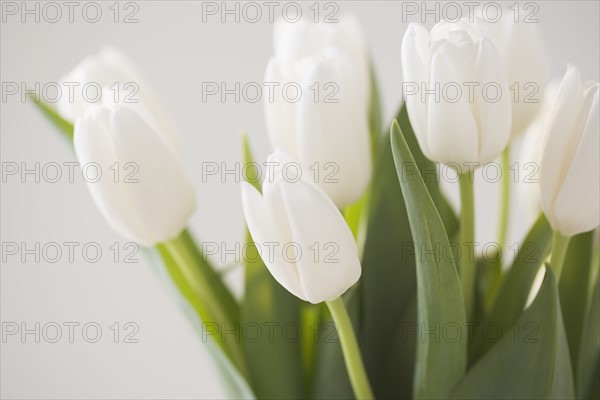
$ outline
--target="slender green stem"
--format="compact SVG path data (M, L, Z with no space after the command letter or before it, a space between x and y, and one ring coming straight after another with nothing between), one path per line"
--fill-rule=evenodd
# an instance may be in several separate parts
M472 315L473 300L475 288L474 238L474 190L473 173L470 171L460 176L459 184L460 184L461 205L460 228L460 241L462 249L462 253L460 257L460 276L464 303L467 319L469 319Z
M342 298L338 297L337 299L327 302L328 307L335 323L336 323L346 366L356 399L375 399L369 383L358 345L351 322Z
M242 350L238 339L231 336L228 338L222 333L225 329L231 332L239 328L239 317L230 303L234 300L226 290L219 277L213 269L207 263L202 261L204 257L187 231L184 230L180 235L168 241L158 244L157 248L165 263L168 272L182 295L193 308L204 325L206 336L212 336L217 344L231 360L243 376L247 376Z
M498 240L501 251L505 247L509 220L510 200L510 176L509 172L510 164L510 146L507 146L501 157L501 194L500 209L498 225Z
M559 281L562 269L566 255L570 238L570 237L562 235L559 231L554 231L553 234L552 252L551 255L550 264L554 272L557 281Z

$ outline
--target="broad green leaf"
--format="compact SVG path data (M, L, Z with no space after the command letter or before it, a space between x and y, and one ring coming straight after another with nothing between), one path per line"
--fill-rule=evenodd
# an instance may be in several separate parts
M414 246L404 199L400 188L392 154L389 128L382 136L372 181L367 229L363 255L363 273L361 279L361 329L364 347L364 359L375 395L381 398L411 398L415 358L416 334L407 334L416 324L416 278ZM425 176L428 188L437 201L436 208L448 210L444 223L452 236L456 230L458 222L446 200L440 193L436 175L430 172L435 170L434 163L426 159L419 147L411 127L405 107L401 107L397 117L406 139L420 169L428 172ZM394 343L391 350L389 343Z
M290 293L274 279L262 261L255 246L248 246L244 255L245 269L245 291L244 300L241 306L242 322L242 342L252 388L259 398L283 399L304 397L305 393L301 356L301 339L295 337L300 327L300 300ZM253 159L247 138L243 135L243 152L245 164L253 163ZM261 190L257 177L248 175L247 180ZM252 237L247 232L247 243L252 243ZM253 171L252 167L246 170Z
M592 250L594 231L577 235L571 238L563 266L559 284L559 290L561 302L561 308L564 319L571 357L572 360L577 360L579 353L579 344L589 297L588 287L591 268ZM574 368L578 367L574 362Z
M419 327L426 329L440 329L449 326L465 327L466 320L459 278L454 260L444 254L444 249L450 249L448 237L441 218L422 178L416 167L416 163L396 121L391 126L391 139L393 155L409 218L413 239L417 246L416 257L418 313ZM467 362L467 338L464 334L453 340L436 340L435 336L430 335L421 338L417 343L417 347L414 384L414 398L418 399L446 397L464 374Z
M577 391L579 399L600 399L600 279L597 279L593 290L591 302L587 308L587 311L582 332L578 358L577 377Z
M61 131L69 141L72 141L74 134L74 127L72 123L62 118L54 108L44 101L32 95L28 96L28 97L36 106L52 123L56 127Z
M462 399L574 399L573 378L568 348L559 301L559 297L555 278L550 268L546 268L544 281L535 300L529 308L525 310L517 322L469 371L452 392L451 398Z
M411 306L415 307L416 285L412 239L404 202L394 167L389 135L385 135L386 140L378 151L379 156L373 177L370 208L363 257L363 270L361 278L362 308L361 330L364 344L364 361L376 398L396 397L409 398L412 394L412 376L414 365L414 359L399 358L390 351L389 344L396 340L403 317ZM402 352L401 347L414 347L415 343L414 337L410 337L407 341L398 344L397 349Z
M208 264L206 256L201 253L190 233L185 229L178 237L164 243L157 244L156 248L161 256L167 271L182 295L189 303L197 313L210 335L231 360L243 376L248 376L241 347L237 340L229 340L222 334L224 330L233 330L238 327L240 319L239 306L215 270Z
M551 242L552 231L545 217L541 215L522 242L518 243L518 249L513 249L516 253L513 263L501 281L492 309L486 323L492 323L497 324L502 328L502 332L506 332L509 328L515 324L525 307L531 286L540 266L549 253ZM493 343L483 340L477 333L475 339L475 360L490 348ZM504 249L505 253L510 249Z

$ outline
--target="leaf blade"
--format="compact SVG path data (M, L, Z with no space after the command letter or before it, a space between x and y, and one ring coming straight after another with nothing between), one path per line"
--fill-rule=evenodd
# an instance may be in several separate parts
M429 257L421 253L419 248L417 252L417 278L418 318L420 325L426 327L456 325L465 327L466 319L459 279L454 260L439 254ZM430 249L443 248L450 248L448 238L441 218L416 165L415 161L396 121L393 121L391 131L392 150L403 196L405 200L414 242L420 247L422 243ZM418 399L427 398L441 398L446 397L465 372L467 361L467 335L462 335L456 341L444 340L438 341L427 337L417 343L414 392L414 397ZM405 168L410 168L414 173L404 175Z
M511 335L504 335L469 371L452 392L451 398L462 399L560 398L574 398L573 378L566 336L564 329L556 280L550 268L546 268L544 281L533 303L521 316L513 329L525 329L532 326L538 334L536 338L520 335L517 340Z

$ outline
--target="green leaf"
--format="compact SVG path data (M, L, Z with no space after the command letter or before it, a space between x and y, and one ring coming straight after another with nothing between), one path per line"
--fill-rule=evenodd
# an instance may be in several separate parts
M579 399L600 399L600 279L597 279L593 291L591 301L587 309L585 321L582 331L578 358L577 375L577 391Z
M416 324L416 276L414 246L407 213L393 160L389 129L385 130L381 141L372 181L367 229L363 257L363 273L361 279L361 335L363 339L364 359L375 395L381 398L411 398L416 347L416 334L407 334ZM440 192L434 164L424 156L413 133L405 107L401 107L397 116L406 140L420 170L426 171L425 181L438 209L445 210L444 225L451 236L457 231L458 222L448 203Z
M190 233L186 229L180 235L166 242L157 244L156 248L161 256L167 271L182 295L189 303L197 313L199 318L206 326L206 330L209 334L232 361L244 377L248 376L240 344L235 340L228 340L223 331L228 330L232 331L238 327L240 319L240 312L237 302L214 269L208 264L206 256L202 254Z
M550 268L546 268L544 281L535 300L529 308L523 312L516 325L511 328L511 334L505 334L469 371L452 392L451 398L462 399L570 399L574 398L573 378L567 342L563 324L556 281Z
M465 326L466 320L459 278L454 260L444 254L444 249L450 249L448 237L440 216L422 178L416 167L416 163L396 121L391 126L391 137L392 149L398 177L407 208L413 239L417 247L416 255L418 312L419 328L424 329L443 329L449 326L456 326L460 329ZM414 397L417 399L446 397L464 374L467 362L467 335L461 335L455 340L436 340L435 336L430 335L418 341L417 346L414 386Z
M501 332L505 332L515 324L525 307L531 286L540 266L549 253L551 244L552 231L545 217L541 215L519 246L518 250L512 265L502 280L491 312L487 322L497 324L501 327ZM475 339L477 358L490 348L493 343L483 340L478 334ZM509 250L504 248L505 252Z
M227 396L231 398L236 398L253 399L255 397L243 376L223 350L218 342L213 340L206 340L207 331L199 316L204 314L204 311L199 312L199 308L202 309L203 305L191 286L187 284L187 282L174 260L168 255L160 254L159 249L153 248L142 248L142 249L147 260L160 277L165 280L166 285L180 301L184 313L194 328L199 337L207 344L209 352L214 359L216 368L222 381Z
M74 131L74 127L72 123L61 117L58 113L54 108L44 101L38 98L34 95L28 95L28 98L31 99L36 106L65 136L69 141L73 141Z
M262 261L256 247L249 245L244 255L245 269L245 296L241 307L242 319L242 342L252 388L259 398L283 399L304 397L305 393L300 347L302 342L295 336L300 328L300 300L283 288L272 276ZM253 163L252 154L245 134L243 140L244 164ZM247 175L247 179L260 190L257 176ZM252 237L247 232L247 242L252 243ZM257 337L256 332L263 333ZM309 333L300 331L303 335ZM246 170L253 171L252 167Z
M369 120L369 126L371 138L371 148L373 159L377 159L377 152L379 145L380 135L382 131L381 126L381 114L380 99L377 80L373 64L369 64L369 75L371 92L370 95L369 112L368 116Z
M559 285L559 290L561 302L561 308L564 319L571 357L572 360L577 360L579 353L579 344L586 310L589 298L589 294L588 290L592 259L592 250L594 231L573 236L570 240L562 270Z
M447 200L442 193L439 186L440 180L436 167L436 163L428 159L422 151L419 145L415 134L412 128L405 105L403 105L396 119L404 138L407 143L423 181L424 181L428 191L441 218L450 240L457 233L459 221ZM412 171L406 171L408 174Z

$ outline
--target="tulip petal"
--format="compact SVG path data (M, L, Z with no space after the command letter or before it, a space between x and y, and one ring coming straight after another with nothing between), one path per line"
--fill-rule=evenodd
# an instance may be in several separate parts
M463 77L468 74L465 70L465 51L459 49L448 42L441 44L432 58L431 89L437 90L440 94L438 102L431 94L428 103L428 146L429 152L428 157L436 161L444 163L454 162L459 164L478 161L478 130L468 95L463 94L455 97L454 92L448 92L444 95L443 87L460 86L465 81ZM434 86L439 83L439 88Z
M579 140L578 134L574 130L581 109L583 100L582 96L583 90L580 73L576 67L568 66L567 71L558 89L557 96L549 116L543 129L546 130L543 156L540 168L540 184L542 207L552 226L556 229L556 222L554 214L556 197L565 174L573 156L575 147ZM570 155L564 149L574 148Z
M114 229L123 235L143 245L149 246L172 238L184 229L196 206L194 189L186 177L183 167L179 161L143 119L128 107L118 107L112 113L106 109L92 110L91 116L78 119L75 129L74 144L79 161L83 164L95 162L101 167L102 178L96 182L86 182L98 207Z
M360 100L360 90L357 72L343 55L336 53L319 59L312 65L302 83L303 96L298 105L298 119L297 123L299 156L307 173L320 176L311 176L312 181L318 183L339 208L359 200L364 192L371 176L371 148L367 116ZM319 87L319 97L315 98L314 86L315 82Z
M281 247L290 240L281 236L275 224L283 222L280 220L274 221L266 201L252 185L246 182L242 182L242 202L245 219L253 240L261 250L261 254L263 261L275 279L285 288L293 294L303 300L306 300L301 287L296 265L288 262L282 259ZM275 251L271 255L267 250L266 243L274 243L278 244Z
M335 300L357 282L361 274L361 268L353 236L338 209L322 190L311 184L302 180L296 183L282 182L283 188L282 192L284 205L286 209L294 242L297 243L302 252L301 256L297 262L301 285L308 301L312 303Z
M265 82L277 85L272 99L269 95L264 96L264 106L267 129L270 139L273 148L281 148L293 154L297 154L296 135L296 117L295 110L296 104L283 97L284 92L282 87L293 80L283 71L279 62L276 58L271 58L268 63L265 75ZM294 96L291 88L289 96Z
M422 84L429 82L429 32L421 26L417 24L411 23L408 28L402 40L401 55L405 92L414 93L410 94L404 93L406 105L410 121L420 146L424 153L428 155L427 128L427 103L421 99Z
M599 206L600 200L600 182L597 178L597 173L600 169L600 163L598 150L600 146L600 129L598 87L596 85L595 90L589 90L584 103L583 112L580 118L586 118L580 141L572 162L557 196L554 210L556 223L563 234L570 236L597 228L600 222ZM590 180L590 173L593 176Z
M501 66L502 61L494 45L487 38L482 38L479 43L479 51L476 61L475 81L482 84L474 90L476 104L478 111L479 139L479 162L483 165L497 158L507 145L510 137L511 129L511 114L512 110L511 97L506 76Z
M278 19L274 25L273 34L275 57L285 64L294 63L304 58L313 56L321 51L323 46L323 31L319 25L308 23L303 20L293 23L288 22L282 19Z
M340 20L336 27L332 29L331 36L331 44L340 50L350 58L352 65L356 68L361 89L360 99L364 99L367 108L370 103L370 94L369 54L366 36L356 15L352 14L346 14Z

